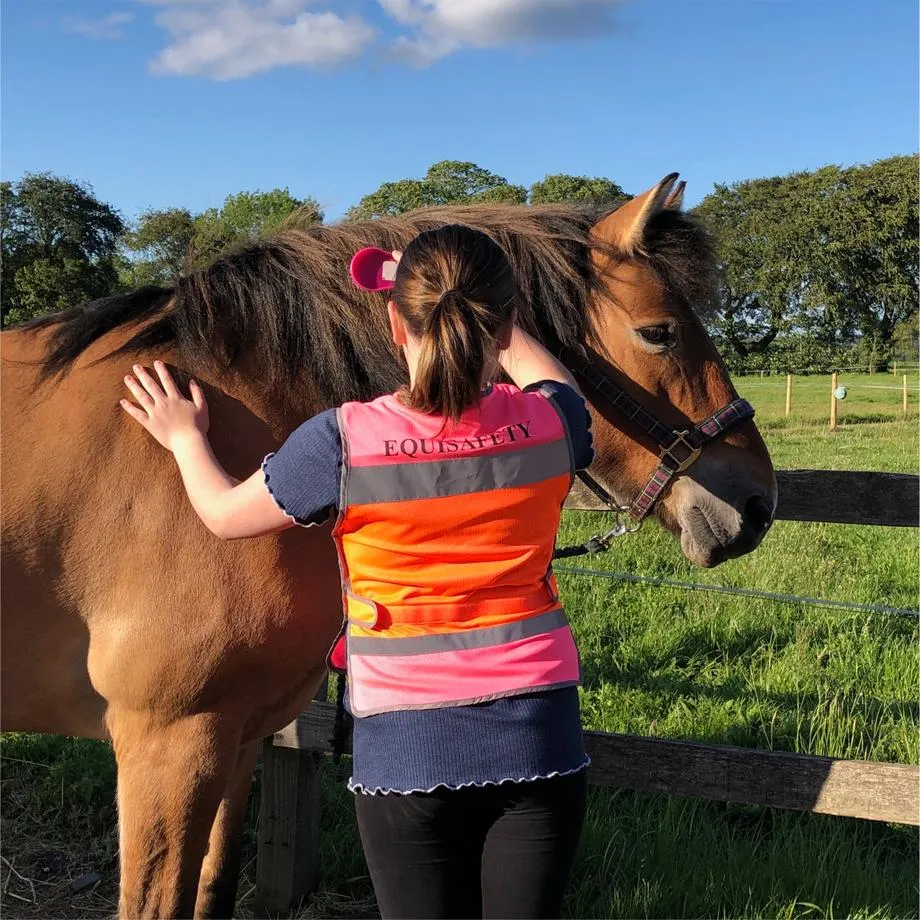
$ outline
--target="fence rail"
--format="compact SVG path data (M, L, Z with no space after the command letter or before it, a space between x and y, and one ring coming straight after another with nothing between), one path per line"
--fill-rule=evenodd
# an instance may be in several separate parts
M884 821L920 825L920 766L858 761L665 739L587 731L584 738L593 762L588 779L598 785ZM314 890L319 874L320 772L331 743L335 707L315 701L307 711L263 744L262 792L257 879L258 899L267 910L283 911ZM920 527L920 476L871 472L793 470L777 472L779 498L776 517L781 520L908 527ZM565 504L568 510L605 510L602 504L579 483Z
M645 792L656 792L881 821L920 825L920 767L881 762L849 760L622 734L587 731L583 734L592 763L588 773L590 783ZM311 751L331 751L335 708L332 704L317 702L272 738L274 747ZM350 753L350 737L345 750Z
M776 514L776 519L830 523L917 527L920 520L920 477L911 474L853 471L789 470L776 472L779 499ZM578 481L565 504L568 510L605 510L603 503Z
M897 374L899 370L913 372L920 368L920 363L896 360L880 361L876 360L860 364L842 365L830 363L819 366L796 366L781 368L736 369L731 371L731 377L743 379L751 377L782 377L790 373L799 376L826 376L834 371L846 372L868 376L884 376L890 374Z

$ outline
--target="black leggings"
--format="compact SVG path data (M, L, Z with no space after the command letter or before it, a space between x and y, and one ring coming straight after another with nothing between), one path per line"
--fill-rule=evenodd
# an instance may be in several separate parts
M410 794L356 795L356 810L363 846L382 917L386 920L408 920L412 918L557 918L583 824L586 798L586 770L568 776L517 783Z

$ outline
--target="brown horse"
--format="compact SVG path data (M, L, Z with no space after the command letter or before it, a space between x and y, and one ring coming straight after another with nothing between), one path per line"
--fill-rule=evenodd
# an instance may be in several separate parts
M238 874L235 845L260 739L291 721L312 697L323 677L325 654L341 622L339 574L327 528L299 529L256 540L222 543L202 526L186 499L173 459L117 408L129 361L160 357L206 384L215 452L230 473L243 478L303 419L329 406L394 390L405 381L405 370L389 343L384 296L360 293L348 282L348 258L361 245L401 248L421 230L447 222L468 223L492 235L506 249L525 292L520 320L553 347L589 347L602 371L668 426L684 427L711 414L735 395L727 373L695 313L709 305L712 260L703 235L681 211L674 175L606 216L566 207L462 207L418 212L399 219L289 230L224 257L169 289L147 289L76 308L3 336L3 435L2 678L3 728L112 739L117 760L121 877L120 913L123 917L230 916ZM767 450L750 420L704 450L701 460L675 480L655 510L692 560L705 566L754 549L772 520L776 486ZM639 492L657 462L649 439L594 393L595 476L621 501Z

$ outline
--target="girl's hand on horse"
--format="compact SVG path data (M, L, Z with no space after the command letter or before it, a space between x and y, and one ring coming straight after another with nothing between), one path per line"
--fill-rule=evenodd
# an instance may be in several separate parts
M162 445L173 452L192 506L203 522L214 534L223 539L248 538L281 531L294 525L295 521L278 506L266 487L265 476L260 468L242 483L227 474L214 455L206 437L209 425L208 409L201 387L193 380L189 387L191 399L184 398L163 362L157 361L154 366L158 380L142 365L134 365L134 374L125 376L125 383L139 405L125 399L119 401L125 411L135 419Z
M124 381L139 406L127 399L120 400L121 407L145 428L161 445L171 451L190 436L197 438L204 437L208 431L209 421L208 407L201 387L193 379L189 385L191 399L187 399L180 391L163 361L157 361L153 364L159 381L142 365L133 365L134 374L125 375Z

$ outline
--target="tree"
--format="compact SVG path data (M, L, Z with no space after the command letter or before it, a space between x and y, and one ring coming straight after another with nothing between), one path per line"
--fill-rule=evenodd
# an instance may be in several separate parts
M356 220L398 215L417 208L466 203L524 203L528 195L524 187L508 183L506 179L478 166L474 163L444 160L432 165L422 179L409 178L382 184L376 191L365 196L346 215L348 219Z
M190 211L182 207L163 210L149 210L142 213L136 226L124 237L123 246L131 255L123 261L121 268L122 279L126 286L135 287L145 284L170 284L188 267L190 254L195 233L195 221Z
M243 192L227 197L222 207L209 209L197 216L182 208L143 212L133 230L125 236L123 243L125 253L120 266L121 281L127 288L149 283L170 284L184 271L203 266L230 246L242 241L255 239L278 230L285 222L296 221L300 226L322 222L323 214L316 201L310 198L302 200L294 198L286 188L262 192Z
M892 350L891 358L903 364L915 364L920 356L920 313L916 313L900 322L895 328L892 337Z
M121 217L111 206L97 199L91 187L46 173L25 175L16 183L4 182L0 186L0 244L2 251L2 277L0 281L0 314L4 326L110 294L119 283L116 267L117 242L125 227Z
M896 327L917 312L920 280L920 247L917 234L918 220L917 176L920 159L915 155L892 157L869 164L842 169L829 167L815 175L822 179L820 193L814 206L820 244L815 251L814 298L821 301L837 326L882 349L888 349Z
M530 203L535 204L564 203L584 203L599 208L613 209L626 201L630 198L618 184L607 178L553 174L532 185L530 191Z
M241 241L255 239L278 230L286 221L295 220L300 226L323 222L324 215L318 203L311 198L301 200L292 196L287 188L276 189L266 192L242 192L227 197L220 209L209 209L195 217L192 241L192 260L197 266L207 262L231 245Z
M811 172L718 186L695 210L715 237L721 289L720 309L713 320L713 332L742 357L761 353L784 336L804 336L826 346L860 342L881 356L888 352L895 327L918 310L917 156L889 158L870 165L845 168L830 166Z
M800 204L807 196L808 175L803 173L777 178L752 180L729 185L719 185L694 209L713 235L718 266L720 303L717 312L711 319L712 331L741 357L764 352L781 333L804 321L802 310L807 289L810 263L809 255L813 240L806 211Z

